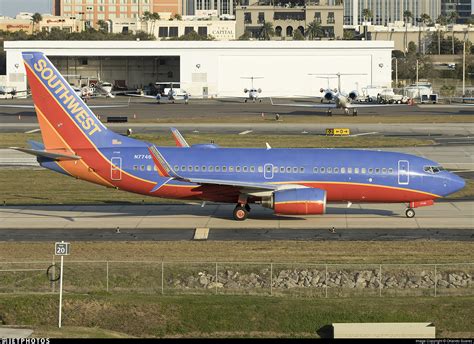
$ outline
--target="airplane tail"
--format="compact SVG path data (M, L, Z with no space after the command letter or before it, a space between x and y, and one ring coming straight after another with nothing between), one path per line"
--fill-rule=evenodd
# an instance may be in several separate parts
M114 139L119 139L121 136L108 130L94 114L91 110L63 77L47 57L42 52L22 52L24 63L42 135L44 145L46 150L55 151L66 151L73 154L76 149L96 148L103 146L109 146Z

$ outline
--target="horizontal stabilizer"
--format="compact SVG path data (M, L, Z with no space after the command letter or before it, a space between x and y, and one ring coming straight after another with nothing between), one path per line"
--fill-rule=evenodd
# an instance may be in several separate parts
M61 161L64 160L77 160L81 159L81 157L76 155L70 154L62 154L50 152L43 150L31 149L15 147L11 147L9 148L14 149L22 152L40 157Z

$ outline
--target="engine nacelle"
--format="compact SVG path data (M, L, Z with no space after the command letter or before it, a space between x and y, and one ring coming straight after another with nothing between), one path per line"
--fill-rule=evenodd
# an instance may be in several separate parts
M354 90L355 91L351 91L349 94L349 98L352 100L356 100L358 97L358 92Z
M244 90L244 93L248 93L249 91L246 87Z
M274 210L276 214L297 215L321 215L325 213L326 207L326 191L320 189L310 188L302 188L300 189L294 189L275 191L271 197L265 200L262 200L262 206L270 208Z

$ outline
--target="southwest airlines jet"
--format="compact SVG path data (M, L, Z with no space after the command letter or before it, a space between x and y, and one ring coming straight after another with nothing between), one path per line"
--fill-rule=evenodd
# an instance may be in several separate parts
M327 202L354 202L407 203L406 217L415 216L413 208L432 205L435 199L454 193L464 187L465 183L463 179L442 169L437 163L420 157L401 153L345 149L301 149L245 148L221 148L214 144L188 145L177 130L172 129L177 147L158 147L151 143L137 140L115 133L105 127L65 80L44 54L39 52L23 52L23 58L44 143L31 142L31 149L19 149L37 156L40 166L77 178L101 185L144 195L167 198L236 203L233 215L236 220L245 220L250 210L250 204L258 204L273 209L276 214L301 215L317 215L325 213Z

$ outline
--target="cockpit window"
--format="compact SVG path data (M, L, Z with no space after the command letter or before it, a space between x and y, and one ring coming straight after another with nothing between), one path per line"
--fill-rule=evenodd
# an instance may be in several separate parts
M424 171L428 173L435 174L440 172L444 170L443 169L441 166L424 166Z

